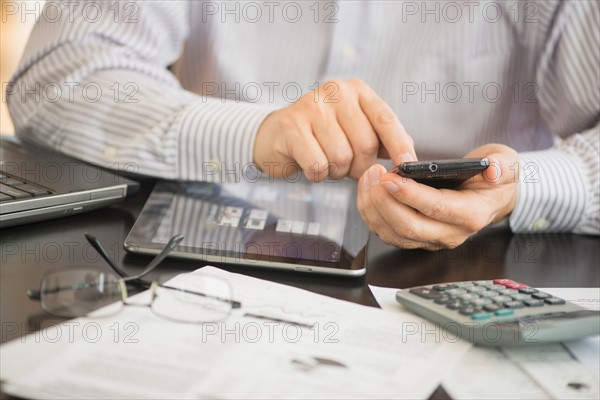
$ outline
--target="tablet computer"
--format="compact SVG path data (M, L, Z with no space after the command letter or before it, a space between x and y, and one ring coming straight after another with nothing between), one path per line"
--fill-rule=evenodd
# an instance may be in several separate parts
M302 180L297 182L264 178L255 182L219 183L196 182L192 183L159 182L155 187L125 242L125 249L131 252L157 255L173 235L180 234L185 238L170 255L210 262L237 264L249 267L266 267L298 271L353 276L363 275L366 270L366 252L369 232L356 207L356 181L348 180L325 182L317 184Z

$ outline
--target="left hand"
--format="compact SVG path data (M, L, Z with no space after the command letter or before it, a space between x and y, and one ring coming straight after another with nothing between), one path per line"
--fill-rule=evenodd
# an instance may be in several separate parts
M511 213L516 203L518 187L519 156L512 148L498 144L488 144L473 151L464 157L487 157L490 161L490 167L461 185L458 189L436 189L403 177L387 172L383 166L375 165L365 172L359 180L358 208L371 231L378 235L385 243L403 248L423 248L429 250L437 250L456 247L483 228L504 218Z

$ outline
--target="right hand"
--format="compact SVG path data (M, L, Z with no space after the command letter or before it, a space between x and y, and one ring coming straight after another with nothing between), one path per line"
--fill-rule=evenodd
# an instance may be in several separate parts
M377 157L391 158L395 164L416 160L412 139L407 133L391 108L368 86L360 80L328 81L289 106L271 113L261 124L255 141L254 160L263 171L277 178L285 177L296 174L301 169L309 181L320 182L327 178L340 179L346 176L357 179L372 165L376 163Z

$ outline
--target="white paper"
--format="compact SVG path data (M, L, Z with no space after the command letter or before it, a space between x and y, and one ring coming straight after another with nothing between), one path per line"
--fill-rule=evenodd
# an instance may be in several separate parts
M183 324L166 321L155 316L148 307L125 307L115 319L75 319L78 324L95 324L103 335L97 340L76 338L64 345L54 347L60 352L46 352L43 358L35 357L35 349L52 347L26 338L24 343L10 343L1 350L3 389L10 394L46 398L364 398L427 398L439 384L442 371L448 370L471 347L467 342L447 342L425 321L409 313L393 313L338 300L297 289L207 267L203 271L227 279L233 287L235 299L242 301L243 306L221 324ZM126 323L139 327L133 336L121 334ZM27 353L29 368L24 369L21 359ZM264 318L249 317L245 314L257 315Z
M595 400L600 398L600 386L596 377L568 352L561 343L519 348L513 347L506 347L502 349L503 353L553 399L586 399Z
M574 357L590 371L600 382L600 335L586 338L580 340L565 342L564 344ZM549 288L543 290L554 295L574 303L582 307L597 311L600 311L600 288Z
M547 345L524 348L507 348L491 349L475 346L460 360L460 368L456 368L443 378L443 386L451 397L465 399L498 399L575 398L598 398L600 375L598 371L600 367L600 335L560 345ZM586 308L598 310L600 302L600 288L549 288L541 290L575 303ZM395 301L395 295L398 289L370 286L373 295L382 308L392 311L403 311L404 307ZM577 359L572 359L571 354Z

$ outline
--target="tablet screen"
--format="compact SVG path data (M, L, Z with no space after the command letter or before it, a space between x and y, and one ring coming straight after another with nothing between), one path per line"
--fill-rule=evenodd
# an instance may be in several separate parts
M316 184L303 181L293 183L268 178L258 182L245 182L221 184L209 183L159 183L148 201L128 240L133 239L144 248L144 242L149 242L158 248L165 244L176 234L182 234L184 238L180 245L187 252L217 261L214 257L222 257L220 261L264 265L269 263L319 266L327 268L346 269L357 268L355 258L366 247L368 232L356 209L356 182L349 180L327 182Z

